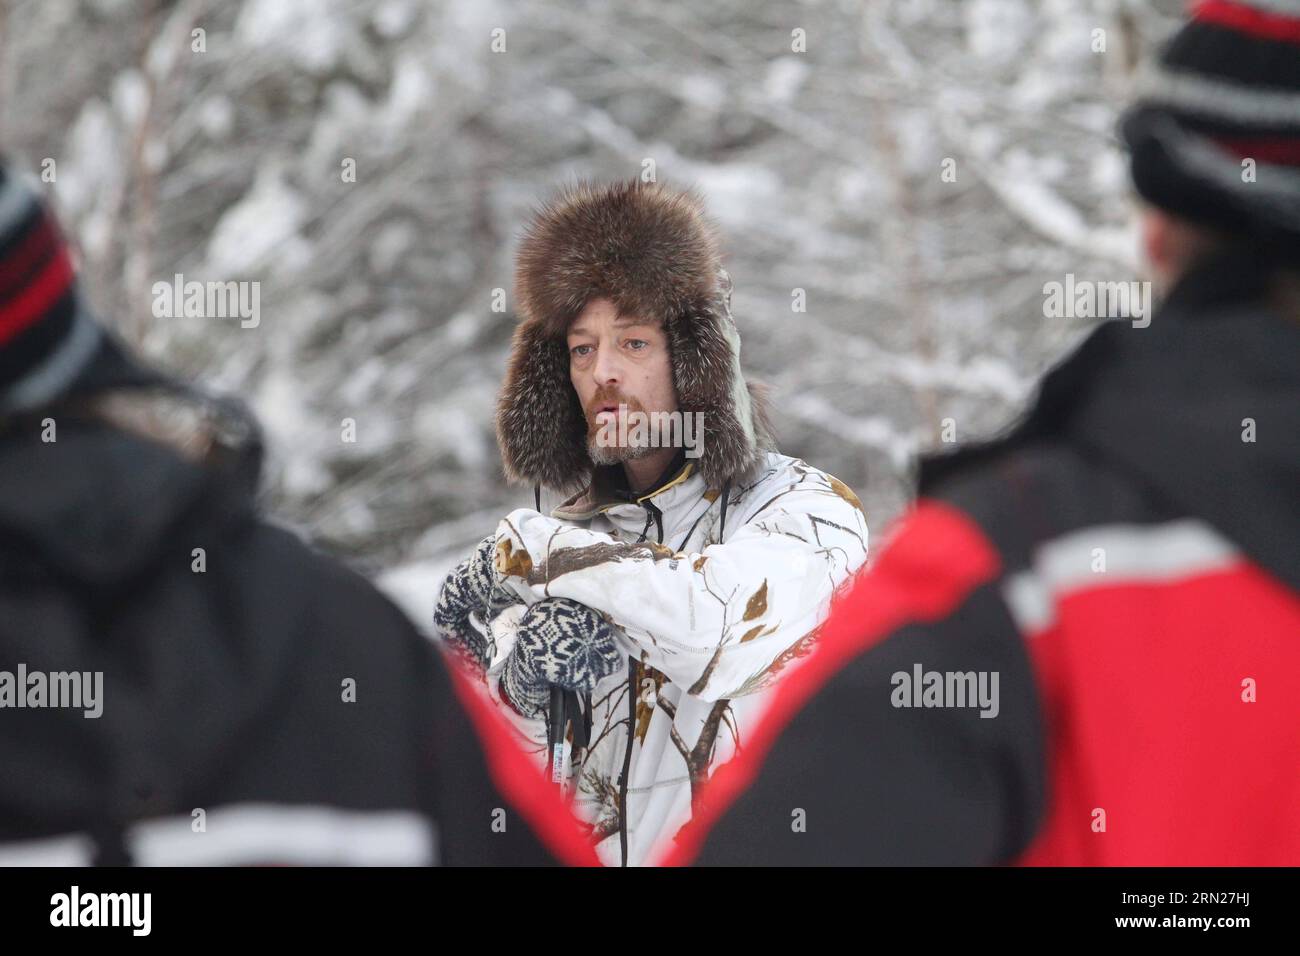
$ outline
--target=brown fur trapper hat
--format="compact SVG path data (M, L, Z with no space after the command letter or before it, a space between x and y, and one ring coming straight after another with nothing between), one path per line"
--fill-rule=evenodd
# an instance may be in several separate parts
M565 491L589 482L593 466L587 451L585 417L570 379L566 334L569 325L592 297L608 297L623 314L658 320L668 335L678 407L685 412L704 412L704 434L698 468L711 488L750 477L772 442L761 387L747 384L741 372L739 336L730 312L731 281L721 266L716 232L697 193L633 179L603 186L584 182L564 188L536 212L523 237L516 260L515 293L520 319L497 412L497 433L508 479Z

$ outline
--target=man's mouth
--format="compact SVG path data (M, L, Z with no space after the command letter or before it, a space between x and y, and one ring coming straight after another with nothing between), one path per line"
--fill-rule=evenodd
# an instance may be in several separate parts
M598 425L608 421L615 420L618 414L619 404L614 402L606 402L595 407L593 419Z

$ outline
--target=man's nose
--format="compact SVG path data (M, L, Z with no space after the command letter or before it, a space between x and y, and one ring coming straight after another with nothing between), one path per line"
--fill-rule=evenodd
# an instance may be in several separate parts
M601 346L597 350L592 372L595 383L599 386L612 385L616 386L622 381L622 368L616 352L613 348Z

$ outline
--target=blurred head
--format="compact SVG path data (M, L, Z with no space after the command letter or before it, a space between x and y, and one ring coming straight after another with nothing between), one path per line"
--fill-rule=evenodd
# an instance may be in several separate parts
M672 412L678 410L668 338L659 322L632 315L620 315L613 301L599 296L589 301L571 324L567 333L570 377L587 422L587 444L593 462L603 465L638 460L664 450L647 445L633 446L598 442L597 436L603 427L617 429L618 418L630 412Z
M1133 184L1145 203L1141 224L1143 250L1154 279L1166 290L1200 260L1219 253L1237 252L1242 261L1277 274L1276 284L1283 294L1293 283L1292 264L1300 261L1300 70L1300 5L1270 0L1198 3L1189 20L1141 75L1135 100L1121 122L1121 135L1130 151Z

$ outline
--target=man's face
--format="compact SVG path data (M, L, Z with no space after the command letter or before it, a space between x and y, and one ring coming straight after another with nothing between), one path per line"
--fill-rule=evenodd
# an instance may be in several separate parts
M677 405L667 338L659 324L631 316L619 316L613 303L609 299L597 298L590 301L573 321L567 333L571 380L583 408L588 428L588 450L596 464L612 464L642 457L658 449L649 446L639 447L607 446L597 442L597 433L606 424L616 427L620 404L627 406L627 410L648 413L677 411Z

